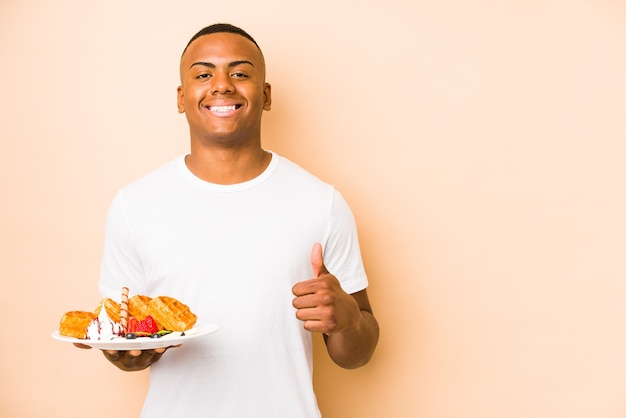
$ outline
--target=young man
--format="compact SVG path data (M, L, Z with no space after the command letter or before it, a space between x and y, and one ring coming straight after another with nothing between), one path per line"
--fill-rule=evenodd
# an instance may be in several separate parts
M165 349L140 351L104 351L106 357L120 369L129 371L150 368L150 385L142 417L320 417L311 380L311 332L323 333L329 355L342 368L356 368L368 362L378 341L378 325L371 309L366 290L367 284L352 213L338 191L284 158L261 147L261 114L271 106L271 85L265 82L265 60L256 42L244 31L227 23L206 27L193 37L183 53L180 64L181 85L178 89L178 111L186 115L190 129L191 151L119 191L109 210L100 284L101 295L118 300L123 285L136 294L173 296L188 305L201 321L218 324L219 331L169 351L161 360Z

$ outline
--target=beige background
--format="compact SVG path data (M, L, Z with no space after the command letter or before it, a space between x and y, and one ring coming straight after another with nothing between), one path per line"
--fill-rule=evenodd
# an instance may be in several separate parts
M352 372L333 367L316 338L315 381L324 417L532 418L626 417L626 224L625 169L626 137L626 4L620 0L536 1L320 1L316 2L87 1L1 0L0 5L0 216L0 263L1 372L0 417L79 417L138 416L148 374L119 372L96 351L79 350L49 338L64 311L95 308L104 217L116 189L187 150L187 126L175 105L178 58L186 41L201 27L219 20L241 25L255 36L266 54L273 91L273 110L265 115L264 143L336 185L348 199L357 218L366 265L371 279L370 296L382 329L380 347L369 366Z

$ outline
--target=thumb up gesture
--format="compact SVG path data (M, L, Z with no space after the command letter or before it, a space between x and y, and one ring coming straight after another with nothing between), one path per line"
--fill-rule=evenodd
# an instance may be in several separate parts
M314 332L320 332L330 336L354 325L359 321L360 309L356 300L349 294L343 291L337 278L329 272L324 264L321 244L317 243L313 247L311 254L311 264L313 272L313 278L297 283L293 286L292 291L295 296L292 303L296 311L296 317L302 321L305 329Z

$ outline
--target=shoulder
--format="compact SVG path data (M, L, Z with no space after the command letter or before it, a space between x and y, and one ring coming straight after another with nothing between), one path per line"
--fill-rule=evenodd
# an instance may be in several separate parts
M183 174L180 166L184 164L184 156L178 156L159 167L136 180L124 186L120 189L118 194L127 197L135 196L141 198L154 194L173 186L181 181Z
M330 184L322 180L316 175L305 169L296 163L287 158L274 153L273 155L278 159L278 165L276 171L279 176L286 184L299 185L305 184L309 187L319 188L321 190L330 190L335 188Z
M124 215L122 216L129 216L136 211L140 212L151 211L155 208L163 207L176 199L177 193L184 181L184 177L180 172L179 166L184 163L184 157L180 156L166 163L132 182L121 187L114 196L109 209L110 216L114 216L116 212Z

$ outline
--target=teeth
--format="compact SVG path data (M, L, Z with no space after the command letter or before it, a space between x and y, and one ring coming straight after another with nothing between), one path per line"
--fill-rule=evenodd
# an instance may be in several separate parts
M232 105L228 106L211 106L208 108L212 111L217 112L227 112L232 111L236 109L236 107L235 105Z

